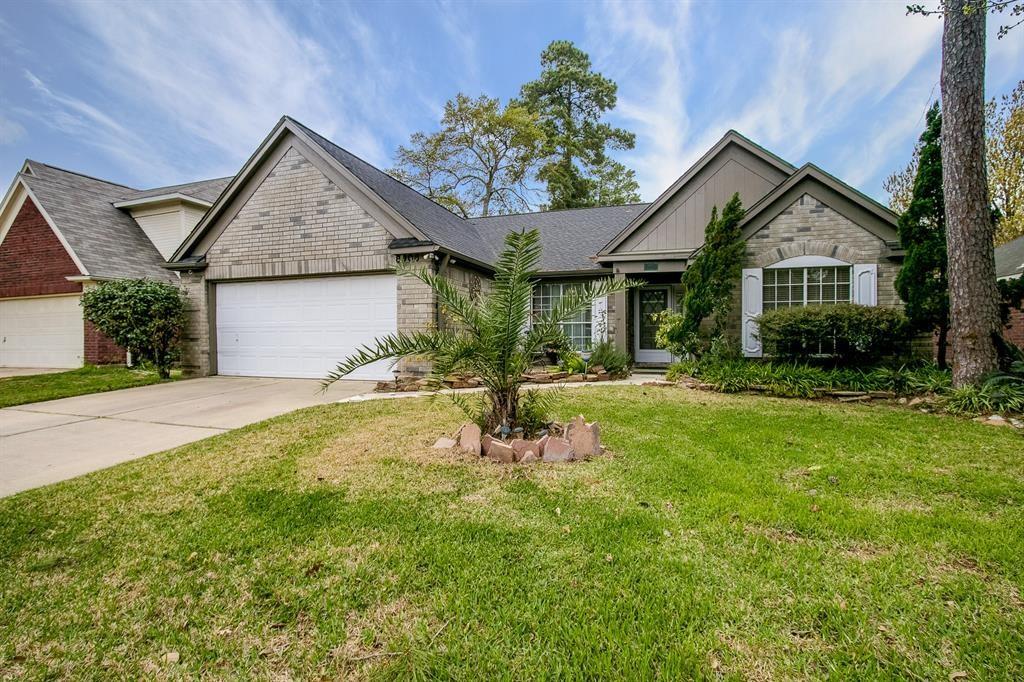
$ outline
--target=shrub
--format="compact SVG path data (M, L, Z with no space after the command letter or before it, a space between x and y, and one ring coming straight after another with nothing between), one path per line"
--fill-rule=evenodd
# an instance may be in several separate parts
M578 352L574 350L563 351L559 356L559 360L563 369L571 374L582 374L586 368L586 363Z
M849 304L781 308L764 313L758 318L759 334L766 354L777 358L793 360L811 357L829 357L841 364L869 362L905 353L910 340L910 330L905 315L899 309Z
M628 372L632 361L631 356L627 353L616 348L613 342L609 341L602 341L594 346L590 360L590 366L603 366L610 374L620 374Z
M82 294L83 317L120 346L130 351L133 357L143 362L151 362L157 369L160 377L169 378L171 365L177 359L181 335L186 322L185 303L180 291L172 284L141 279L126 279L102 283Z
M792 362L716 361L684 360L671 365L666 376L672 381L691 376L724 392L740 392L756 388L771 394L788 397L813 397L817 390L890 391L899 395L915 395L929 393L942 393L948 390L951 382L950 373L931 365L917 367L905 366L896 368L878 367L864 369L852 368L826 368Z

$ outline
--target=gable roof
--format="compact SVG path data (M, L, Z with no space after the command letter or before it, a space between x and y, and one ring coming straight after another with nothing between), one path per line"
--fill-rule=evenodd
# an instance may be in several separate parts
M635 217L598 251L599 255L607 255L621 244L674 196L681 189L729 146L734 145L752 154L784 174L789 175L796 170L795 166L757 144L731 128L723 136L719 141L706 152L654 201Z
M996 274L998 279L1009 278L1017 276L1024 276L1024 235L995 248L995 256Z
M497 255L490 241L483 239L473 223L453 213L432 200L288 116L284 118L293 123L334 159L427 236L432 242L484 263L492 263Z
M176 198L186 200L193 200L193 203L208 206L212 205L227 186L233 176L218 178L155 188L127 193L114 203L115 207L121 208L143 204L151 201Z
M887 243L893 249L900 248L897 229L898 216L888 208L813 164L808 162L760 200L748 208L739 225L746 239L788 207L798 196L809 182L821 188L818 197L832 208Z
M639 203L630 205L561 210L494 216L472 219L481 236L497 249L501 247L508 232L539 229L542 247L540 270L544 273L571 272L602 269L593 257L601 248L650 204Z
M29 160L18 177L66 242L89 276L96 278L136 277L169 280L169 274L162 266L164 260L142 230L128 214L113 207L113 202L133 189L125 186Z

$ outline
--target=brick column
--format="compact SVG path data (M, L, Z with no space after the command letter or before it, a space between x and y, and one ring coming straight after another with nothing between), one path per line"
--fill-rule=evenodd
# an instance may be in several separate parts
M211 331L210 327L213 323L211 314L212 292L208 292L208 288L203 271L181 272L181 286L186 302L187 323L182 342L181 368L186 376L206 376L215 371L215 359L211 360Z
M400 275L397 279L397 323L398 331L403 332L421 331L437 327L437 302L433 290L414 276ZM409 358L399 362L398 368L402 373L423 375L430 371L430 363L420 358ZM415 260L416 267L421 269L434 268L434 260Z

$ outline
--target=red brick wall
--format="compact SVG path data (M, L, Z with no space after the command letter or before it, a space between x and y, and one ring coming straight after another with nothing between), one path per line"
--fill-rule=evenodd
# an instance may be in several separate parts
M86 363L95 365L110 364L124 364L126 360L126 354L124 349L120 347L95 327L91 322L84 320L84 359Z
M1003 333L1004 337L1019 347L1024 349L1024 310L1011 308L1009 320L1004 328Z
M12 224L0 247L0 298L81 292L82 284L68 281L64 277L82 274L49 226L31 199L27 198Z

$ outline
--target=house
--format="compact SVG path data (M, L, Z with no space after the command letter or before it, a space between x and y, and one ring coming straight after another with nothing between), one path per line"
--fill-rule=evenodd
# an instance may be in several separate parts
M997 279L1001 280L1019 278L1024 276L1024 235L1016 239L995 248L995 262ZM1019 347L1024 348L1024 310L1011 308L1009 318L1003 330L1004 337Z
M763 310L780 306L849 301L870 305L900 305L893 284L901 256L894 213L810 163L797 168L731 130L651 204L510 215L466 220L455 215L291 118L283 117L170 259L190 297L192 322L186 364L195 373L319 377L358 346L383 333L419 329L442 322L432 293L418 281L389 271L397 259L410 259L447 276L471 294L489 287L494 262L508 230L539 229L543 241L542 276L535 293L534 309L549 307L568 285L599 276L642 279L644 286L599 302L567 325L567 333L578 346L607 337L632 354L638 363L659 365L671 359L655 345L651 314L675 305L680 274L703 244L703 231L713 208L738 191L747 210L742 224L749 251L732 327L748 357L761 355L755 319ZM389 366L364 367L355 378L390 378ZM416 361L406 361L400 371L423 371Z
M190 373L319 378L358 346L388 332L410 331L444 323L431 291L414 278L397 276L392 269L398 258L446 275L472 296L490 287L494 263L509 230L539 229L543 245L542 270L533 300L537 311L551 306L568 286L599 276L642 280L644 286L600 301L566 325L566 332L578 347L608 338L631 353L639 364L661 366L672 359L655 345L651 314L675 306L681 273L703 244L703 231L712 210L738 191L747 210L742 224L749 251L730 328L748 357L761 355L755 320L764 309L848 300L869 305L900 305L893 283L901 258L894 213L810 163L797 168L731 130L652 203L463 219L289 117L283 117L166 261L165 268L176 273L189 301L190 321L183 364ZM387 363L361 368L353 378L392 378ZM416 359L403 361L397 371L419 373L427 368ZM139 206L123 206L125 198L107 203L122 216Z
M228 178L142 191L30 160L24 163L0 204L0 367L45 367L72 368L87 364L124 362L126 353L83 319L79 303L82 292L97 282L119 278L148 278L176 282L178 278L162 265L226 185Z

